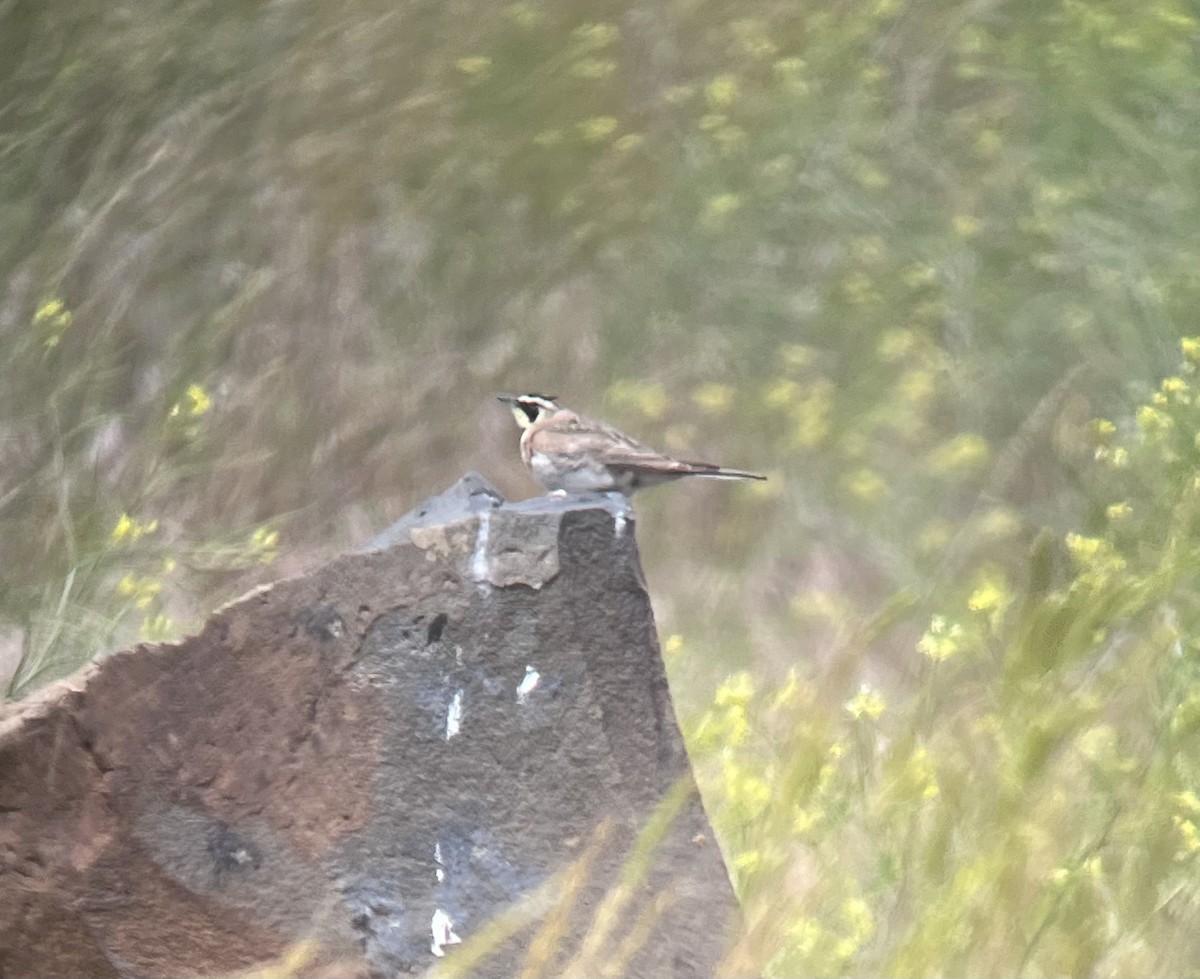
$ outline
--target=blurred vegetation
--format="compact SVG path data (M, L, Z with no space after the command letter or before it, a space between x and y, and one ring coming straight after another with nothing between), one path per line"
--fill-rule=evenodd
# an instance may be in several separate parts
M1200 843L1195 532L1200 249L1200 19L1184 0L856 0L807 6L770 0L481 4L458 0L118 3L13 1L0 8L0 343L0 659L20 660L10 691L21 694L122 642L175 635L240 589L358 542L472 466L515 495L533 489L515 463L515 431L490 396L501 389L548 390L661 446L772 473L765 487L683 486L639 499L641 546L702 787L747 909L747 934L729 963L734 974L1181 974L1196 960L1194 862Z

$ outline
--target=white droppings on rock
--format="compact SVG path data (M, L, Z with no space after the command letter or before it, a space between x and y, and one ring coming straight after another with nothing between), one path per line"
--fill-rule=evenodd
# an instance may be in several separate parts
M614 533L616 538L619 539L623 536L627 521L624 513L617 512L614 516Z
M458 689L448 707L445 732L445 740L449 740L460 733L463 714L463 689Z
M527 665L525 675L523 679L517 687L516 692L517 704L526 704L529 696L537 686L541 678L539 673L532 665Z
M440 841L435 843L434 856L436 866L435 873L436 879L439 883L444 882L446 876Z
M433 914L431 922L431 931L432 935L431 952L438 957L443 957L447 946L461 943L462 939L453 931L453 922L447 913L438 907Z

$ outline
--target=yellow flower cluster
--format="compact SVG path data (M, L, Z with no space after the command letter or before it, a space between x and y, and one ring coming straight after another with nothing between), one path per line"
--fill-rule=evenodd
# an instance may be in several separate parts
M861 719L865 717L872 720L878 719L886 709L886 702L882 695L868 685L863 684L857 694L844 705L847 712L856 719Z
M279 532L266 527L260 527L251 534L249 542L249 549L252 554L256 555L259 561L265 564L273 562L278 555Z
M36 311L33 320L34 326L46 334L43 340L43 345L48 349L52 349L58 345L73 319L73 315L62 300L57 298L52 298L42 303Z
M116 524L110 533L110 539L115 543L131 543L135 542L145 535L154 533L158 528L158 522L156 518L145 523L132 517L127 513L122 513Z
M918 651L937 663L949 659L958 653L964 636L964 631L959 624L948 621L944 616L935 615L932 619L929 627L917 644Z
M193 383L186 389L184 397L171 406L167 416L172 419L185 418L195 418L206 414L212 407L211 398L201 385Z

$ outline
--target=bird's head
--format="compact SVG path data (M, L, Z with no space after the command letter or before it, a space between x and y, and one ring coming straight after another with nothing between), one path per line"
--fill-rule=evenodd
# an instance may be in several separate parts
M528 428L540 418L559 409L554 397L532 393L519 395L502 395L497 398L508 405L519 426L523 429Z

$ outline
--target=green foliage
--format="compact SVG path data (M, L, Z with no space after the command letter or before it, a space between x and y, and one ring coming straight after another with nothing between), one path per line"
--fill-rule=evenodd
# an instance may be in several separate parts
M757 686L747 672L729 678L688 730L706 794L752 923L733 959L732 975L752 966L778 976L862 974L1167 975L1194 961L1195 863L1199 855L1200 609L1196 596L1200 564L1200 457L1196 368L1200 341L1185 338L1182 369L1125 420L1094 422L1096 466L1088 474L1108 501L1092 534L1073 533L1037 546L1056 552L1061 572L1051 581L1014 562L1006 575L994 565L980 565L973 590L939 612L907 656L927 659L918 685L892 702L867 686L837 709L816 680Z

